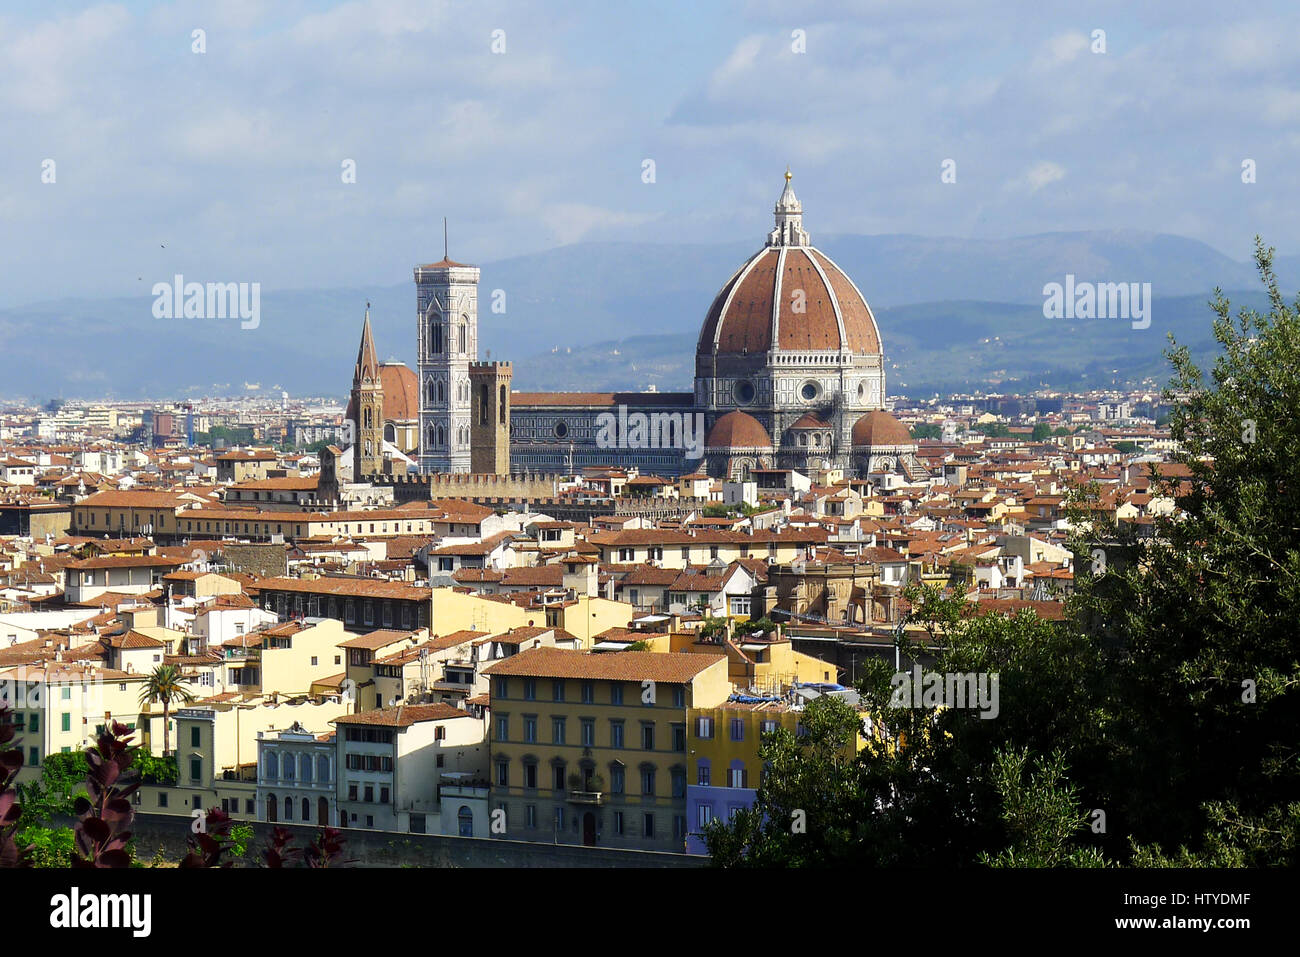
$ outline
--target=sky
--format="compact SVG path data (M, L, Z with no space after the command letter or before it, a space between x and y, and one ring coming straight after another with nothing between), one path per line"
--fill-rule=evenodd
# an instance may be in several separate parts
M1131 229L1185 235L1246 261L1256 232L1285 255L1300 252L1300 60L1292 52L1300 15L1295 3L1071 3L953 0L890 2L508 2L413 0L68 3L55 0L20 6L3 0L0 17L0 307L68 297L131 296L178 273L197 281L258 282L270 289L333 288L410 281L412 265L441 259L445 215L453 259L481 263L578 242L762 242L789 163L810 232L997 238L1057 231ZM1255 183L1242 182L1247 160L1254 162Z

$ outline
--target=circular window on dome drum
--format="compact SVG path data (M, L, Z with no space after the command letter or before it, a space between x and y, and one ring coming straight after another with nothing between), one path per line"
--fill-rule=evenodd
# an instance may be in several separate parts
M567 424L563 421L557 421L553 430L556 437L563 438L567 436L568 432Z
M811 401L816 400L820 393L820 389L817 383L812 381L808 381L803 384L800 391L801 397L806 401Z
M865 382L860 382L858 389L858 395L859 399L864 399L866 395L866 387Z
M756 394L756 390L753 383L746 380L742 380L735 385L733 394L737 402L741 404L748 404L754 401Z

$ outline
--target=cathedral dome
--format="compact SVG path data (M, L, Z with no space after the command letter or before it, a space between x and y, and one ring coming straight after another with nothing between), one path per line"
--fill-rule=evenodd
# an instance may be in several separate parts
M775 208L776 228L769 234L767 246L749 259L720 290L709 309L698 340L697 355L765 353L772 350L807 352L846 351L860 355L879 355L883 349L874 316L861 293L845 273L823 253L811 245L802 225L802 209L791 187L788 172L786 186Z
M383 398L383 416L385 420L398 422L415 421L419 416L419 393L418 382L414 371L401 362L385 362L380 365L380 382ZM356 421L356 411L355 398L351 398L344 416L346 420Z
M419 390L417 378L413 370L401 362L384 362L380 368L380 377L384 398L384 419L399 421L413 421L419 418Z
M709 431L704 444L706 448L772 448L772 441L767 431L758 420L744 412L734 411L720 417Z
M918 444L907 428L888 411L876 410L863 415L855 424L852 430L852 443L854 447L876 448L909 447Z

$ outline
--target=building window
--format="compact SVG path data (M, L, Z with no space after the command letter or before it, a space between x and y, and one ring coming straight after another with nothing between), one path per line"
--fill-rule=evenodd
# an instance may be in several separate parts
M705 787L711 786L711 766L707 761L701 760L697 768L698 786Z
M508 741L509 737L509 718L505 715L498 715L496 723L496 739L501 742Z
M625 828L624 813L621 811L615 811L613 816L614 820L614 832L618 835L625 835Z
M467 806L461 806L457 813L458 829L459 836L464 837L474 837L473 815L471 809Z
M699 717L697 720L697 737L707 740L713 738L713 718L709 717Z
M536 743L537 739L537 720L535 716L524 716L524 741L527 743Z
M200 781L202 777L202 760L198 757L192 757L190 761L190 776L192 784Z
M553 688L553 701L562 703L565 699L565 682L561 680L555 680L552 682Z
M565 773L565 765L561 763L557 763L553 765L553 789L559 791L564 790L566 786Z
M733 767L729 769L728 782L728 786L734 788L747 788L747 769L740 767Z
M677 708L684 708L686 705L686 699L685 688L681 685L673 687L673 705Z
M594 719L582 719L581 726L582 745L585 747L593 747L595 744L595 723Z
M562 745L566 743L566 719L562 717L553 717L552 721L553 731L553 744Z
M531 762L524 764L524 788L534 790L538 787L537 780L537 767L536 763Z
M624 722L616 720L611 720L611 748L620 749L624 748Z
M536 683L535 679L529 678L525 680L524 696L525 700L536 700Z
M509 774L508 763L505 761L499 761L497 764L497 786L502 787L509 787Z
M617 683L613 683L611 686L611 705L623 705L623 689L621 684Z
M582 684L582 703L587 704L594 703L594 683L590 681L584 681Z
M744 723L743 719L733 718L730 723L730 735L732 741L744 741Z
M505 677L499 677L495 679L495 696L500 699L504 699L508 697L508 679Z
M644 768L641 772L641 791L643 795L652 796L655 794L656 773L653 768Z
M531 830L535 830L537 826L537 807L533 804L529 804L525 806L526 816L526 827Z
M643 816L643 837L651 839L655 837L655 825L654 814L646 812Z
M701 831L705 830L711 821L712 817L712 810L711 805L701 803L698 807L698 826Z
M196 747L200 746L201 738L201 732L199 727L192 727L190 736L191 740L191 746Z
M684 725L678 724L674 724L672 727L673 750L677 752L686 752L686 729Z
M643 723L641 727L641 746L642 750L653 751L655 748L655 726L650 723Z

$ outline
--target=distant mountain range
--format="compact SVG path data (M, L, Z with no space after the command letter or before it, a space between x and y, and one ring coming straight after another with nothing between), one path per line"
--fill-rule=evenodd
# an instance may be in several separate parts
M917 395L975 388L1083 388L1164 378L1168 331L1203 360L1214 351L1207 300L1216 284L1236 303L1263 309L1266 303L1253 264L1235 261L1196 241L1170 235L1120 231L1046 234L1002 240L846 235L815 237L817 244L853 278L876 313L888 357L890 391ZM152 297L60 300L0 309L0 398L173 398L237 394L248 384L298 394L345 394L350 385L363 311L368 300L380 356L414 363L414 287L405 285L308 291L263 289L259 327L243 330L236 319L154 319ZM480 292L480 356L513 360L517 389L690 389L696 335L712 297L755 248L754 244L674 245L590 242L482 265ZM1043 284L1063 281L1068 272L1079 281L1151 283L1154 302L1151 328L1135 331L1123 320L1048 320L1042 314ZM1275 261L1283 289L1294 290L1300 280L1300 256ZM504 291L504 313L493 313L493 290Z

